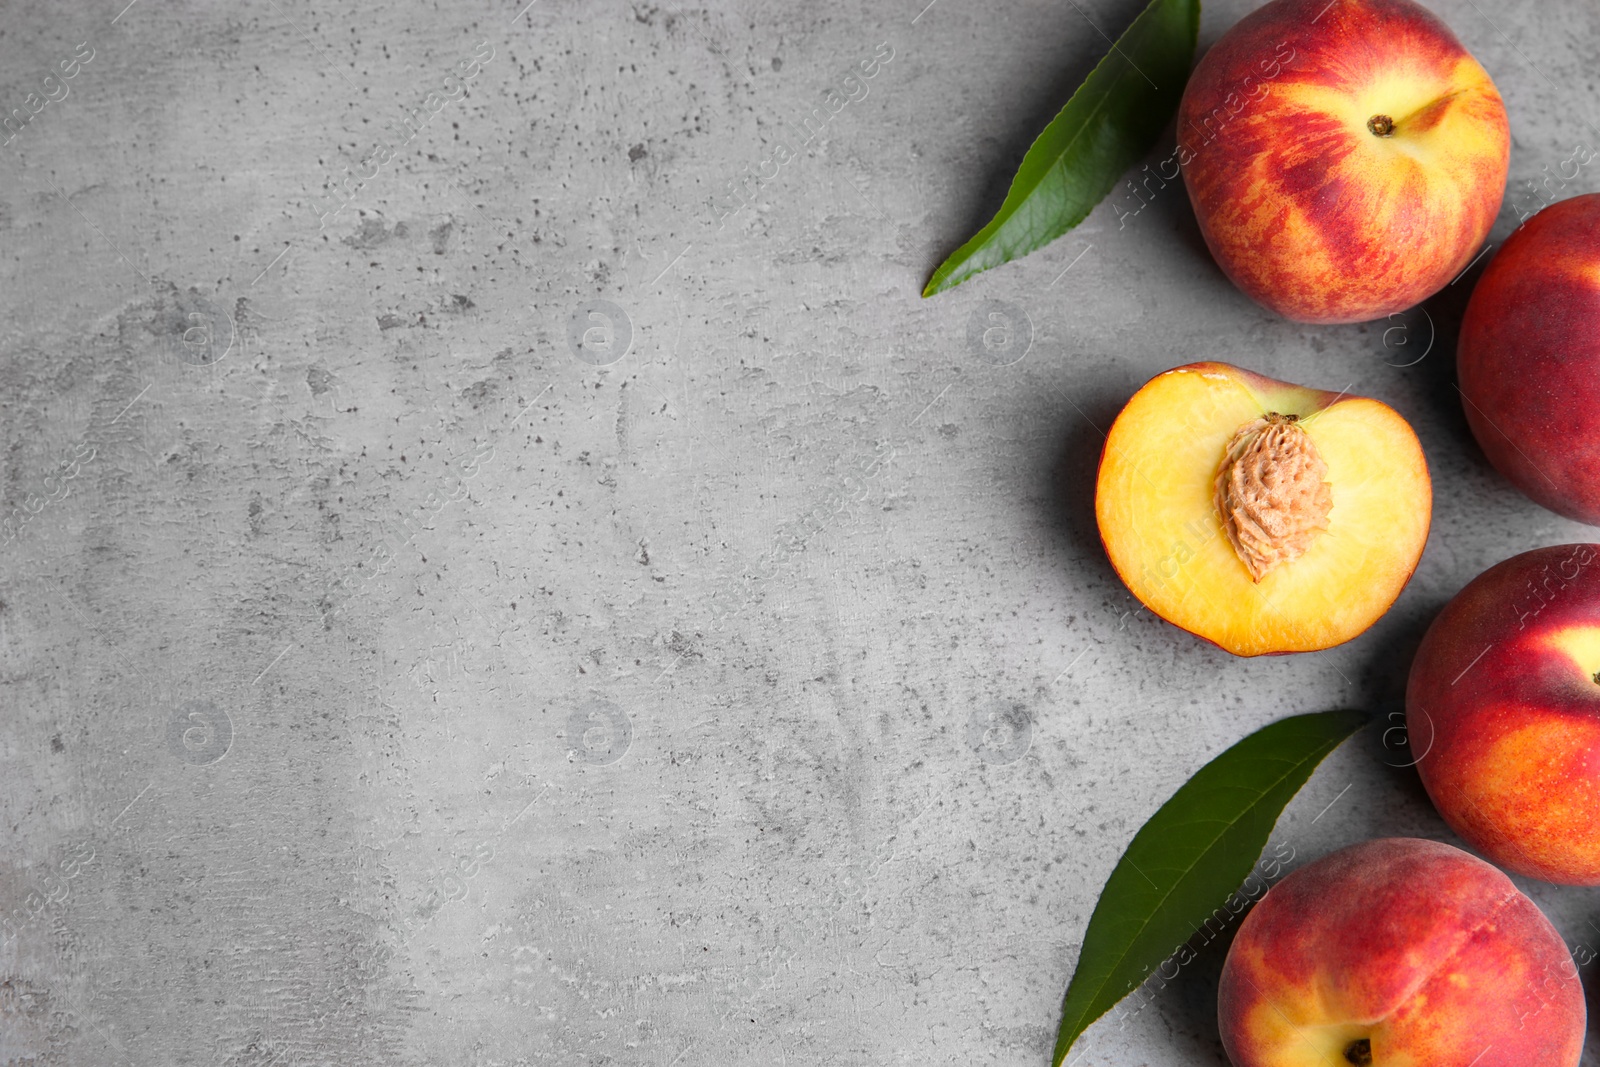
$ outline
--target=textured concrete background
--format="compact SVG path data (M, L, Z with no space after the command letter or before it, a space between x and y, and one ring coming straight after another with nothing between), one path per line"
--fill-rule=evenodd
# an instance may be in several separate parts
M1432 613L1481 568L1525 548L1594 536L1527 503L1488 467L1467 433L1452 384L1453 331L1472 275L1421 310L1367 327L1307 328L1275 319L1233 291L1206 256L1180 186L1139 203L1126 188L1046 252L926 302L917 293L936 263L991 213L1028 141L1134 14L1125 0L660 4L563 0L319 5L298 1L32 3L0 6L0 112L53 95L0 153L0 505L28 516L0 555L0 1065L1044 1064L1084 925L1104 879L1136 828L1191 771L1250 730L1288 713L1342 706L1396 712L1410 655ZM1101 430L1140 381L1174 364L1208 358L1389 401L1416 423L1437 478L1434 533L1417 576L1394 610L1365 636L1327 654L1240 662L1138 611L1098 548L1090 498ZM1593 60L1600 15L1582 0L1437 0L1443 15L1499 81L1514 123L1513 184L1496 241L1577 145L1600 145ZM1376 833L1451 837L1422 795L1402 742L1373 730L1332 757L1287 812L1274 841L1300 862ZM1212 950L1124 1025L1105 1021L1084 1037L1082 1064L1219 1064ZM1574 945L1600 945L1591 896L1528 884ZM1218 1L1205 12L1204 46L1253 5ZM834 91L847 101L801 148L801 123ZM1600 188L1588 170L1551 194Z

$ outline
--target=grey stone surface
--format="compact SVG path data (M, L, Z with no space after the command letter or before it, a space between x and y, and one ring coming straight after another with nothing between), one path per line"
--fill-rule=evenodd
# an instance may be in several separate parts
M1287 713L1344 705L1397 711L1410 650L1441 603L1485 566L1525 548L1594 536L1526 502L1489 468L1469 438L1451 382L1452 331L1469 281L1393 323L1312 329L1272 318L1232 289L1207 258L1179 186L1132 215L1126 189L1050 249L927 302L917 292L939 259L983 220L1037 129L1131 16L1128 3L580 3L576 1L338 4L32 1L0 16L0 111L63 88L0 153L0 503L37 511L0 555L0 913L0 1065L1044 1064L1084 925L1105 877L1140 823L1191 771L1247 732ZM1203 357L1386 399L1417 425L1436 477L1435 527L1420 570L1393 612L1362 638L1324 654L1240 662L1138 611L1098 547L1090 499L1101 428L1149 374ZM1513 183L1534 179L1595 140L1592 4L1440 0L1434 5L1497 78L1514 119ZM1274 844L1303 860L1377 833L1450 838L1396 747L1373 732L1332 757L1287 812ZM1081 1064L1217 1064L1213 949L1140 1012L1085 1036ZM1527 884L1573 944L1600 944L1588 895ZM832 89L850 100L792 159L774 149ZM463 62L467 88L413 134L394 126ZM1204 44L1253 5L1218 1L1205 12ZM65 83L45 75L91 50ZM1516 222L1515 187L1495 239Z

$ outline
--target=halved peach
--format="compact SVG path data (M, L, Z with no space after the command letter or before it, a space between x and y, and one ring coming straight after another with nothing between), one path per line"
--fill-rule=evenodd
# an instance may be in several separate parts
M1420 443L1404 417L1376 400L1291 385L1220 362L1181 366L1152 378L1125 405L1107 436L1098 473L1096 511L1101 538L1114 568L1133 594L1157 615L1239 656L1321 650L1347 641L1370 627L1398 597L1423 552L1431 519L1431 482Z

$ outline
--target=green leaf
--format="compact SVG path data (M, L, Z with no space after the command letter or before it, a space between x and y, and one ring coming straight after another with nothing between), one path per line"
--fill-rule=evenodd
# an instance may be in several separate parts
M1047 244L1081 222L1132 165L1147 154L1177 109L1192 63L1200 17L1201 0L1152 0L1030 147L995 218L937 268L923 292L924 297L952 288L985 270L1020 257Z
M1370 720L1363 712L1332 711L1288 717L1253 733L1206 764L1162 806L1139 831L1110 876L1091 917L1066 997L1052 1065L1058 1067L1083 1031L1141 983L1158 966L1196 934L1205 920L1243 883L1255 865L1282 810L1326 755Z

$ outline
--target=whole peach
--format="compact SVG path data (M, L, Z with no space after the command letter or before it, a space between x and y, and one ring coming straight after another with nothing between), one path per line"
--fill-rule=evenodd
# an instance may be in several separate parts
M1478 252L1498 213L1506 184L1510 139L1504 105L1489 76L1437 17L1409 0L1272 0L1237 23L1200 61L1185 88L1178 121L1178 161L1205 240L1223 271L1252 299L1292 319L1319 324L1378 319L1416 305L1449 283Z
M1460 835L1492 861L1512 871L1552 882L1600 885L1600 606L1600 544L1573 544L1532 550L1501 562L1471 581L1433 621L1413 661L1407 688L1407 731L1423 782L1440 813Z
M1587 194L1553 204L1532 217L1503 244L1474 288L1463 320L1458 347L1459 386L1468 423L1491 463L1535 502L1570 518L1600 526L1600 313L1600 194Z
M1575 1067L1582 1053L1586 1008L1576 966L1563 941L1542 913L1497 868L1449 845L1416 839L1394 838L1358 843L1299 869L1270 890L1243 922L1225 960L1219 991L1219 1018L1224 1046L1236 1067Z

